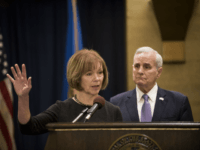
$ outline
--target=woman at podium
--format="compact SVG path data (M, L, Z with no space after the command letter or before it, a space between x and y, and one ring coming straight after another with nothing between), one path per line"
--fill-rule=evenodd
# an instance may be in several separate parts
M74 96L64 101L57 100L55 104L51 105L48 109L35 116L31 116L29 105L29 93L32 87L31 80L30 76L27 80L26 69L25 64L22 64L22 71L16 63L15 68L11 67L13 78L7 73L7 76L13 84L15 91L18 96L18 119L21 131L24 134L39 134L47 132L46 125L47 123L58 122L72 122L76 117L82 115L75 121L81 122L85 122L86 120L89 122L118 122L122 121L122 116L119 107L115 106L109 102L104 100L102 105L102 98L99 99L99 91L105 89L108 83L108 73L106 64L102 57L94 50L83 49L75 53L69 60L67 66L67 80L69 85L74 91ZM95 113L93 114L88 110L93 110L95 104ZM96 111L96 109L99 105L104 106ZM93 104L96 99L97 103ZM89 116L88 118L88 112L90 112ZM83 113L84 109L86 111ZM97 101L100 100L100 103Z

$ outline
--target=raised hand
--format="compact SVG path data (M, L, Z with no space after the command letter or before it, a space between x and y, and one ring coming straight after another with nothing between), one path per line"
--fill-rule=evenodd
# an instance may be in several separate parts
M8 74L7 75L7 76L13 84L16 94L21 97L26 96L28 95L32 87L31 82L31 78L30 76L27 80L26 69L25 64L22 64L22 73L21 71L18 65L19 64L15 64L15 68L14 70L14 67L11 67L11 69L14 79ZM16 72L15 70L16 69Z

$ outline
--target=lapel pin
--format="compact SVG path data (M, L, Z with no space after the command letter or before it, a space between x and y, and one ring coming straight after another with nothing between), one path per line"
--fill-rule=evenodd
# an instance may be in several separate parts
M163 101L164 99L165 98L161 97L158 99Z

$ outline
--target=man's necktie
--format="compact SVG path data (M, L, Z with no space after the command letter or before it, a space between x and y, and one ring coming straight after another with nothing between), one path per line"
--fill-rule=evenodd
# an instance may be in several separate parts
M148 100L148 95L144 94L143 96L144 100L144 103L142 107L141 114L141 122L151 122L152 119L151 110L150 104Z

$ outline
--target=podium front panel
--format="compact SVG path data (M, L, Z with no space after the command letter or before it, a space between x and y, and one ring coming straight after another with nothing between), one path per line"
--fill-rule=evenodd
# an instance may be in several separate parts
M47 127L50 133L46 144L45 150L93 150L116 150L131 149L129 150L144 149L142 150L148 149L177 150L200 149L200 142L199 144L200 136L200 123L182 123L177 123L84 123L86 124L78 123L74 124L68 123L56 123L48 124Z

